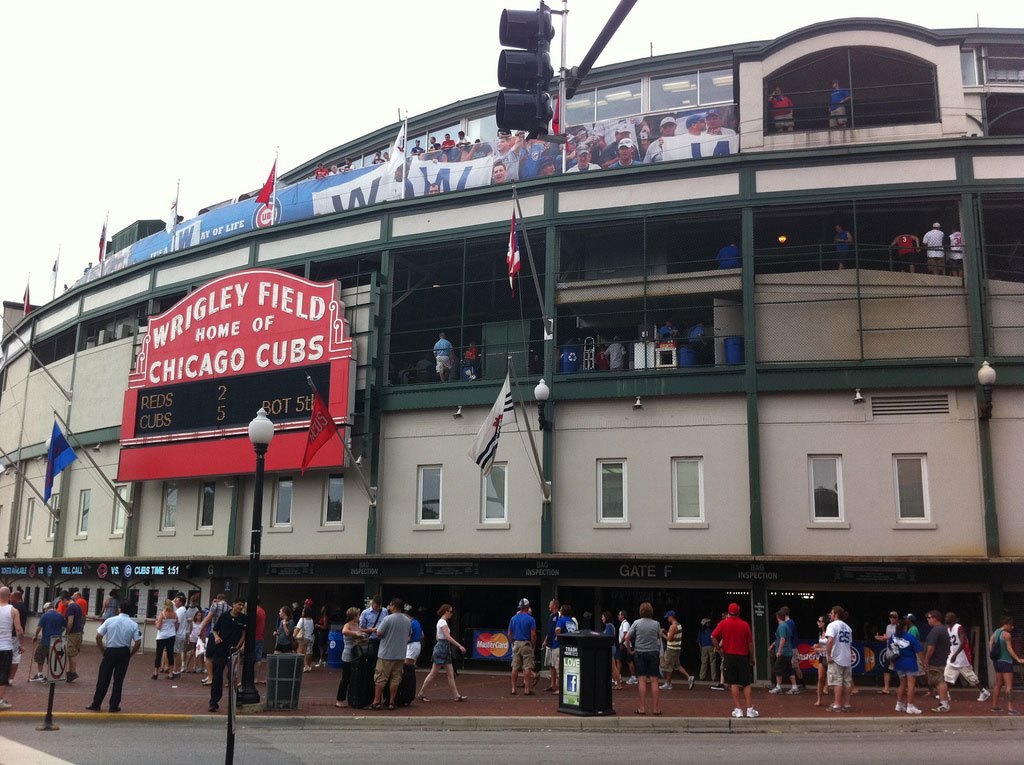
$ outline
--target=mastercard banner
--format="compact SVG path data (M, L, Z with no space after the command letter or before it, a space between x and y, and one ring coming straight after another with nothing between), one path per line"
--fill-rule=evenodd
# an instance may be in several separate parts
M489 630L485 629L473 631L473 649L472 658L486 660L510 662L512 657L512 645L507 631L498 629Z

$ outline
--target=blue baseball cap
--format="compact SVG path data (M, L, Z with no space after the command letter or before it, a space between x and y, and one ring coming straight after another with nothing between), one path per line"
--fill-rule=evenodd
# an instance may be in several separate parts
M670 610L666 613L664 618L674 617L678 616L674 610Z
M688 128L699 122L706 121L706 115L702 113L697 113L699 114L694 114L687 117L685 123L686 127Z

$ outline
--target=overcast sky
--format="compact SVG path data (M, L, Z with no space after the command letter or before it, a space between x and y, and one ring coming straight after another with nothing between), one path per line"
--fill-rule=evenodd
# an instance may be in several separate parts
M203 206L260 186L280 145L280 168L288 169L328 149L395 121L400 108L411 116L497 89L498 24L501 8L534 9L533 0L473 0L461 3L326 1L265 2L108 0L92 3L58 1L5 3L0 41L3 116L0 125L6 169L0 197L6 243L0 250L2 299L20 301L29 278L34 305L51 299L51 268L61 247L58 289L77 280L87 263L96 260L100 231L109 210L109 235L139 219L166 219L179 177L181 182L180 212L189 218ZM833 16L822 4L640 0L596 66L655 55L772 38ZM859 15L891 18L933 28L969 27L982 26L1023 26L1016 3L861 2L847 7ZM570 0L568 62L577 65L618 2L613 0ZM556 68L560 43L557 36L552 47Z

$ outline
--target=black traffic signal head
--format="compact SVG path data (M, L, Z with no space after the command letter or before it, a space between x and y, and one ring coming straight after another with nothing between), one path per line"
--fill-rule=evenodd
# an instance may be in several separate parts
M554 34L550 11L543 2L536 11L503 10L499 27L499 40L501 45L518 50L504 50L500 53L497 72L499 85L507 90L499 93L496 106L497 127L509 130L525 130L533 137L547 132L547 127L553 115L548 89L554 73L549 54L549 46Z

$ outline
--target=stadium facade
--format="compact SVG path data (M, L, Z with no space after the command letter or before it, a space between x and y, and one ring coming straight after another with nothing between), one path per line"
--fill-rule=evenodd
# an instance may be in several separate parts
M433 611L442 601L457 603L461 629L503 627L521 596L540 604L556 594L580 615L635 608L641 598L680 612L688 629L734 599L751 615L762 647L775 609L788 604L804 626L839 601L862 637L891 610L953 609L984 635L1003 608L1024 608L1024 523L1019 442L1024 438L1024 29L930 29L875 19L844 19L800 29L775 40L647 58L595 70L565 109L567 148L497 134L493 93L410 119L404 157L393 156L397 123L316 157L279 179L277 202L268 211L248 193L165 230L143 221L118 235L111 256L58 298L24 316L19 305L5 304L0 435L7 467L0 480L0 581L24 589L32 611L65 586L83 588L94 613L114 588L150 617L168 592L244 592L253 491L251 447L244 433L252 400L267 403L280 430L269 450L264 496L263 599L268 605L312 599L342 609L380 591ZM333 441L302 474L304 372L312 370L351 446L349 459ZM494 471L486 478L468 454L511 366L517 420L504 426ZM49 507L42 503L47 444L57 416L80 457L55 479ZM519 197L522 271L511 290L506 265L513 184ZM442 331L453 345L451 381L438 380L434 345ZM986 359L999 375L989 407L977 373ZM542 376L551 389L540 429L532 390ZM323 294L324 313L284 296ZM228 384L241 392L233 410L216 407Z

